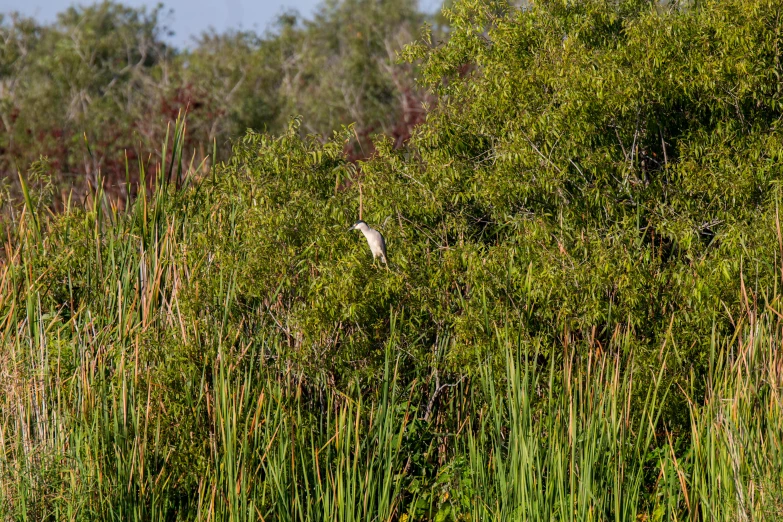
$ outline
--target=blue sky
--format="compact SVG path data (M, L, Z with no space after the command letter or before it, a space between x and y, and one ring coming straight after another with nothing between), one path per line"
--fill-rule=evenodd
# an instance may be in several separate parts
M163 0L165 10L173 9L173 15L163 21L176 33L170 41L180 47L192 42L192 37L212 27L220 31L230 28L262 31L281 13L289 9L295 9L306 17L314 11L321 0ZM54 20L57 13L74 4L89 4L94 2L86 0L0 0L0 13L16 11L44 22L50 22ZM122 0L125 4L135 6L147 5L153 7L158 1L132 0ZM432 11L441 3L434 0L419 0L422 8Z

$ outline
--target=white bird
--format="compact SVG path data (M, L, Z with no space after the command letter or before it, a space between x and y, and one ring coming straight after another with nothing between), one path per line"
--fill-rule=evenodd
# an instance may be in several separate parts
M380 257L383 263L388 265L386 255L386 248L385 241L380 232L370 227L363 221L360 220L349 228L349 231L354 230L360 230L364 235L367 241L373 256L373 260Z

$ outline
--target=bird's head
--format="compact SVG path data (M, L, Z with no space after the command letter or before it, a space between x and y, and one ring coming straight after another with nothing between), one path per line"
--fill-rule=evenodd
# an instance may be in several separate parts
M356 230L362 230L370 227L362 220L357 220L349 229L349 231Z

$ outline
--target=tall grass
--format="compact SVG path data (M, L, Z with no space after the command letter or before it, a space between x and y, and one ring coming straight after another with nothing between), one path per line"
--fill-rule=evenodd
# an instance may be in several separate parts
M713 337L707 382L675 387L663 385L667 351L662 346L659 373L645 373L629 354L629 340L619 335L607 349L581 358L566 345L523 347L512 332L499 330L489 353L501 354L468 380L438 390L436 400L423 400L422 381L404 382L398 370L406 356L396 340L392 314L383 374L343 390L304 379L286 356L287 345L275 336L261 336L246 326L255 311L236 322L228 311L236 295L231 272L217 274L220 292L209 317L189 313L179 296L194 268L183 250L189 231L187 213L170 211L188 194L162 181L168 178L187 187L191 181L177 151L184 131L176 126L171 165L156 174L161 182L150 196L144 193L127 212L119 212L97 189L90 209L49 221L24 208L0 269L0 516L5 520L278 520L282 521L491 520L633 521L644 520L783 520L783 362L779 300L773 300L764 314L750 310L732 338ZM663 404L676 393L689 403L689 432L672 433L660 420ZM68 266L75 262L89 264L84 280L74 280Z
M655 447L655 434L661 402L660 375L640 376L635 374L633 364L624 365L617 354L578 362L567 352L557 366L552 360L545 369L510 355L506 358L504 387L499 389L493 385L495 379L486 372L480 380L488 398L487 416L470 429L466 442L478 490L492 493L482 505L481 518L492 520L635 520L643 506L647 456ZM635 410L632 403L634 385L649 387L644 393L644 400Z

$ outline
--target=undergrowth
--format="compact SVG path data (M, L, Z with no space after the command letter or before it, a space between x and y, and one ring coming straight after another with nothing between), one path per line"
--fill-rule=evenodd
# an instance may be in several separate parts
M663 344L657 355L657 372L635 360L632 331L618 331L604 347L565 334L550 342L530 341L513 328L495 324L471 371L455 372L442 362L452 343L445 333L433 347L414 346L398 334L406 309L387 311L387 334L377 370L334 381L334 366L318 371L301 359L299 340L263 315L272 315L258 304L243 300L237 265L188 252L194 234L190 206L198 198L222 197L183 169L183 189L166 184L164 176L151 196L142 195L126 213L117 211L99 191L91 208L48 217L23 208L0 275L0 340L2 347L0 442L0 513L8 520L766 520L783 517L783 361L779 299L775 296L762 311L749 302L730 337L712 333L706 371L675 382L666 377L671 351ZM687 404L686 421L672 426L665 407L676 394ZM200 206L197 215L209 216L230 237L235 217ZM432 354L429 366L418 365L416 349ZM197 307L192 301L194 291L210 297ZM381 269L365 266L369 284Z

